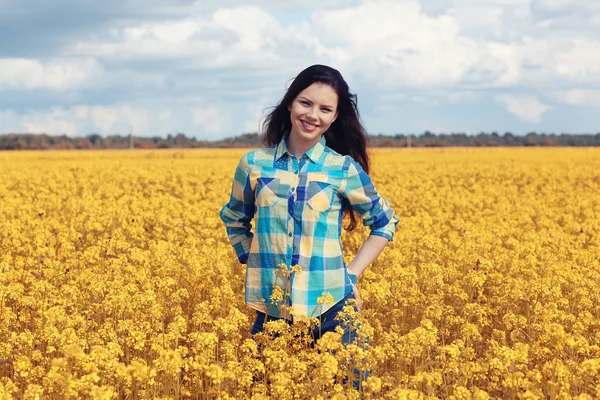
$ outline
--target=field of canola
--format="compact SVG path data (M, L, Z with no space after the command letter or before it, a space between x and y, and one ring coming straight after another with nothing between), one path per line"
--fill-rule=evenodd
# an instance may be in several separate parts
M375 149L371 176L382 196L388 199L401 219L394 240L358 280L365 308L358 316L349 311L347 318L360 322L362 338L368 335L370 345L341 347L337 333L322 338L314 349L303 341L281 324L272 324L268 331L281 333L278 338L248 339L254 312L243 304L244 267L236 261L217 211L228 200L234 168L245 150L194 150L0 153L0 399L191 399L321 399L427 399L438 398L461 399L587 399L600 398L600 149ZM342 235L345 256L349 262L369 233L361 228ZM373 370L359 393L341 379L355 366Z

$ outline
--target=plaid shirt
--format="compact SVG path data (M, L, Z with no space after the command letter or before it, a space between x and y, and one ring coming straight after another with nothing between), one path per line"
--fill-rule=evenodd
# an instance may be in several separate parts
M285 318L317 317L348 295L357 277L348 271L343 258L340 239L342 227L342 202L348 202L363 220L364 225L371 228L370 234L384 237L392 241L398 219L387 201L381 198L361 166L349 156L344 156L327 147L324 137L298 160L288 152L286 142L289 135L288 131L280 143L244 154L236 168L230 200L220 211L220 216L226 227L227 234L240 262L247 264L245 301L248 306L273 316ZM331 294L334 303L319 304L318 298L325 293ZM255 233L251 232L252 220L256 214ZM275 286L279 286L287 295L282 296ZM291 270L296 265L301 266L301 271Z

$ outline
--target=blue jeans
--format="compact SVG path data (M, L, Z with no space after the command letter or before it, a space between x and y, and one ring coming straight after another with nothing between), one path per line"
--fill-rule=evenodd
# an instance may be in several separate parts
M344 331L341 342L345 345L356 341L358 337L356 330L344 325L342 321L334 319L337 315L342 310L345 305L347 300L356 298L352 292L345 297L324 313L320 317L321 324L312 329L312 336L316 341L322 337L326 332L335 332L336 327L340 326ZM253 335L262 332L265 320L265 313L256 310L256 318L250 332ZM359 390L361 380L366 380L371 371L364 371L361 373L358 369L354 369L354 373L357 378L353 382L353 387L357 390ZM268 315L266 320L271 321L278 320L279 318ZM348 377L344 377L343 383L346 383ZM355 311L358 311L355 305L354 307Z

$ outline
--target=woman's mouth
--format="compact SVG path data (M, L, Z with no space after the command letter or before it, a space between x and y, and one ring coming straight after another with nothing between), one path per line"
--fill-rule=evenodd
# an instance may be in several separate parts
M304 130L310 132L315 131L318 126L307 122L302 120L301 119L301 124Z

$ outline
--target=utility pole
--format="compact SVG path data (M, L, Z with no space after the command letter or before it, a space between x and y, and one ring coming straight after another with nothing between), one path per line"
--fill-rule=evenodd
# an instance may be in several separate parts
M133 130L130 130L129 139L129 148L132 149L134 148L133 140L133 136L132 134Z
M407 147L410 148L411 146L411 135L408 135L407 142Z

